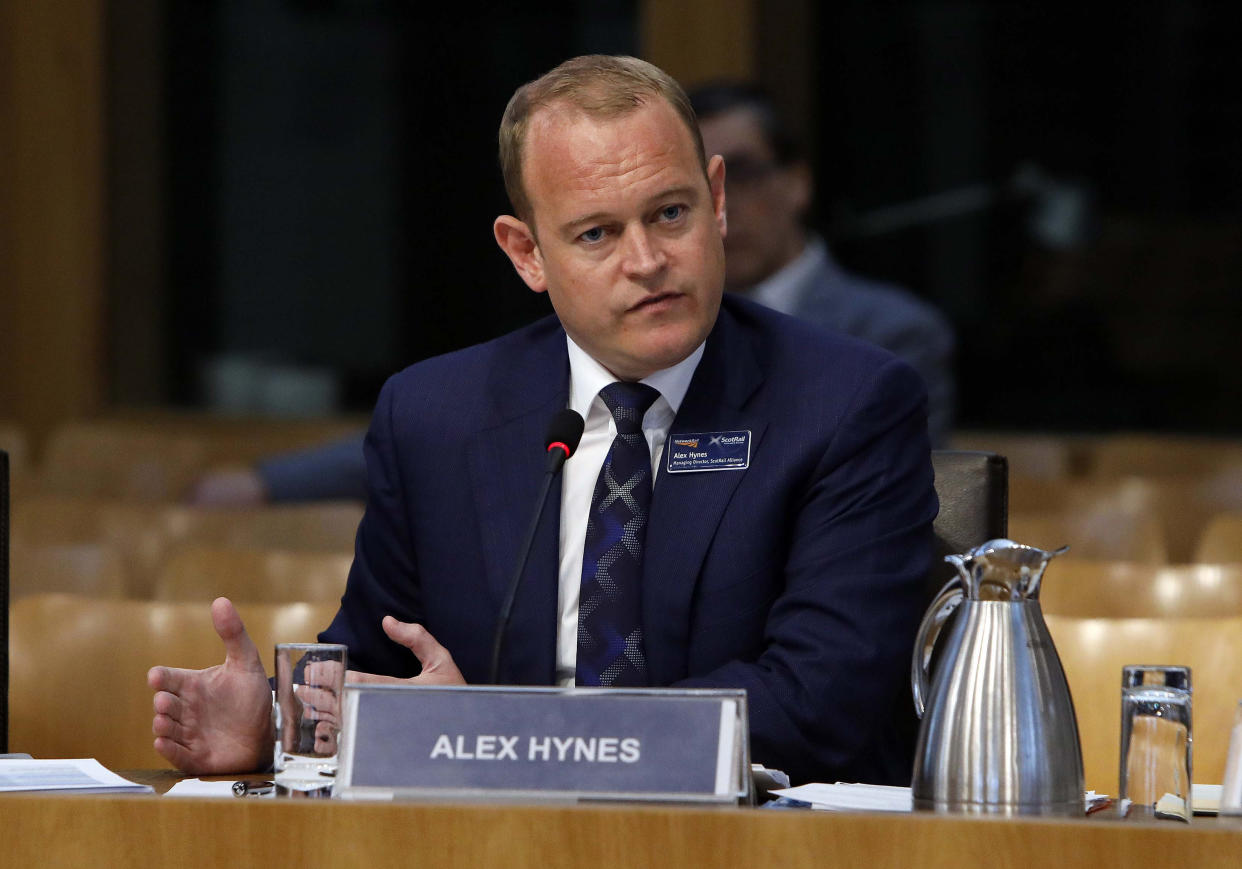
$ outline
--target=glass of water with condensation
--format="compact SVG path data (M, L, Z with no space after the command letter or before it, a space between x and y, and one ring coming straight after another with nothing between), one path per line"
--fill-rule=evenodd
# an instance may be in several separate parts
M1174 819L1188 822L1192 814L1191 795L1192 777L1191 670L1183 666L1124 666L1122 679L1120 777L1121 812L1127 817Z
M336 644L277 644L276 649L276 673L274 774L277 796L301 798L330 797L336 776L348 647Z

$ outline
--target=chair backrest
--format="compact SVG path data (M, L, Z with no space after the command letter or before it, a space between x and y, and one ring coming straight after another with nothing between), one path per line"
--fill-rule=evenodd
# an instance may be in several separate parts
M29 545L15 540L10 549L10 597L14 599L39 594L61 593L78 594L83 596L120 598L128 596L128 584L124 564L119 553L106 544L92 543Z
M0 753L7 753L9 674L9 485L9 455L0 449Z
M326 502L227 509L215 509L176 504L142 504L107 498L44 494L27 500L14 515L14 540L36 544L103 543L118 551L124 564L129 596L139 598L150 597L161 568L172 553L185 546L203 546L329 552L351 551L363 508L355 502Z
M1095 561L1067 557L1052 561L1041 584L1039 594L1043 612L1085 618L1142 618L1159 617L1182 618L1242 617L1242 565L1153 565L1119 561Z
M41 757L94 757L114 769L148 768L163 764L151 745L152 694L146 683L146 671L155 664L194 668L208 667L223 661L223 648L212 627L209 607L202 603L171 603L125 600L102 600L63 595L27 597L13 604L11 620L12 705L11 732L13 749ZM238 608L267 668L271 671L275 642L313 641L317 632L326 626L337 608L335 603L275 605L240 604Z
M138 430L115 424L78 422L66 424L54 432L48 442L40 479L40 488L50 493L110 497L147 502L180 500L207 465L209 457L205 446L193 437Z
M1082 512L1069 511L1058 513L1015 511L1009 514L1010 535L1014 540L1048 550L1069 544L1072 557L1111 561L1129 561L1150 564L1164 564L1168 562L1168 549L1163 526L1156 516L1143 512L1093 510Z
M988 452L1005 456L1011 475L1044 479L1063 479L1080 472L1088 451L1088 439L1083 436L1076 436L987 431L960 431L953 435L952 444L955 449Z
M1008 466L1005 457L988 452L953 450L937 450L932 453L936 492L940 503L939 513L934 522L936 545L935 559L929 577L929 585L937 590L954 575L951 567L943 561L945 555L962 553L988 540L1006 537L1008 532L1007 518L1008 504Z
M339 502L325 501L305 504L287 504L237 508L214 508L171 506L164 508L158 520L169 542L178 544L226 546L240 548L272 548L303 551L352 551L358 526L365 509L360 503L349 501Z
M1227 563L1242 564L1242 513L1224 513L1214 517L1209 521L1196 549L1196 561L1206 563Z
M1242 471L1235 475L1222 473L1204 475L1167 473L1158 477L1131 477L1107 479L1077 479L1054 481L1014 480L1009 507L1017 514L1031 512L1076 517L1102 517L1101 521L1109 521L1108 517L1132 516L1136 522L1145 521L1137 517L1149 516L1155 518L1161 527L1170 563L1190 562L1194 554L1195 547L1211 517L1219 513L1242 509Z
M1211 473L1230 466L1242 466L1242 440L1142 434L1123 434L1100 439L1093 446L1089 473L1099 477L1141 476L1146 477Z
M1242 617L1122 619L1088 618L1048 615L1046 619L1072 691L1083 749L1086 787L1112 795L1117 795L1120 745L1120 695L1122 666L1136 664L1186 665L1192 668L1193 776L1195 782L1221 783L1234 715L1242 689Z
M276 603L303 601L314 602L332 602L341 599L353 556L351 552L308 552L191 546L175 551L165 563L155 583L154 596L155 600L208 601L224 595L235 602Z

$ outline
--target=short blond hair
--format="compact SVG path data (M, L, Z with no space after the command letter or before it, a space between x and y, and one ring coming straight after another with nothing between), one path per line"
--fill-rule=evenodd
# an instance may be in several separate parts
M705 173L706 161L702 139L694 111L684 90L671 76L652 64L630 56L586 55L570 59L539 78L520 87L510 100L503 115L499 131L499 158L506 191L517 218L530 223L532 208L524 187L522 167L524 145L530 121L537 111L562 101L591 117L612 118L625 115L645 105L652 98L664 99L682 119L690 133Z

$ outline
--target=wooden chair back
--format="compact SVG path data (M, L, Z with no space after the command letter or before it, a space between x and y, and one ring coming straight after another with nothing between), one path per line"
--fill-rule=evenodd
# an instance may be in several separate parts
M1128 434L1100 438L1091 449L1090 472L1094 477L1111 478L1130 476L1153 477L1209 474L1231 466L1242 466L1242 440L1141 434Z
M128 589L126 572L120 555L109 546L96 543L80 543L31 545L15 541L10 547L10 595L14 599L41 594L64 593L81 595L89 597L120 598L127 596Z
M1054 480L1068 478L1079 472L1084 453L1083 438L1059 435L985 431L956 432L952 438L953 449L992 452L1006 457L1011 477L1016 477Z
M306 448L344 438L365 431L369 419L364 415L301 419L229 415L159 409L114 411L103 423L115 429L172 437L193 439L203 446L211 464L251 464L261 458L277 453Z
M1242 512L1220 514L1210 519L1196 548L1195 561L1203 563L1230 563L1242 565Z
M1052 561L1041 586L1040 599L1043 612L1078 617L1132 618L1209 618L1225 616L1242 616L1242 565L1151 565L1128 562L1091 561L1066 557Z
M167 766L151 746L152 694L146 683L147 669L156 664L193 668L212 666L223 661L223 647L212 626L209 607L203 604L91 599L61 595L29 597L15 602L11 612L10 749L46 758L94 757L113 769L135 769ZM313 641L334 615L335 603L275 605L241 604L238 608L269 672L276 642Z
M236 602L275 603L302 601L319 602L336 602L342 597L352 558L352 552L307 552L272 550L236 549L198 546L189 546L174 552L163 566L155 583L153 599L168 601L210 601L222 595Z
M325 502L238 508L209 508L185 506L171 506L164 509L157 520L165 537L174 545L209 545L242 548L270 548L305 551L352 551L358 526L364 511L362 504L353 501Z
M1086 787L1103 793L1117 795L1120 745L1120 694L1122 666L1137 664L1187 665L1192 669L1193 780L1202 783L1221 783L1235 711L1242 692L1242 616L1214 618L1082 618L1047 614L1046 619L1069 682L1074 701L1083 749Z
M1080 514L1062 513L1011 512L1009 520L1010 539L1049 550L1069 544L1072 556L1086 559L1129 561L1161 565L1168 561L1168 551L1163 526L1157 517L1147 513L1094 511Z
M1151 516L1159 522L1168 551L1168 560L1173 563L1188 563L1193 559L1196 545L1211 517L1219 513L1242 509L1242 473L1236 476L1224 472L1205 476L1189 474L1142 478L1047 480L1013 479L1010 488L1010 514L1056 514L1082 521L1081 517Z
M13 539L35 544L93 543L106 544L119 553L127 576L130 597L151 598L156 580L169 556L180 548L193 545L290 551L351 552L363 508L355 502L325 502L230 509L212 509L176 504L143 504L108 498L42 494L17 505L13 519Z
M118 498L143 502L175 501L184 497L208 464L209 456L205 446L193 437L138 430L112 424L78 422L63 426L51 434L42 466L39 484L42 490L50 493Z

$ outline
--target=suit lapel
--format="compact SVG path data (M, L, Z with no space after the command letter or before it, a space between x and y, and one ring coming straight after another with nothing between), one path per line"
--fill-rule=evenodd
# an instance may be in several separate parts
M668 474L663 460L653 495L644 559L643 612L648 670L653 684L666 684L685 675L692 596L710 543L736 487L750 470ZM709 338L705 351L669 433L669 442L679 434L708 433L729 430L750 430L752 463L755 459L768 420L746 404L764 379L753 345L724 307Z
M568 404L568 369L564 333L558 327L539 333L526 354L497 366L487 386L495 422L472 437L468 445L469 467L490 597L489 608L498 614L517 565L519 550L530 523L545 470L544 438L550 417ZM514 606L501 659L500 681L527 684L551 684L554 678L558 595L560 499L560 475L551 487Z

